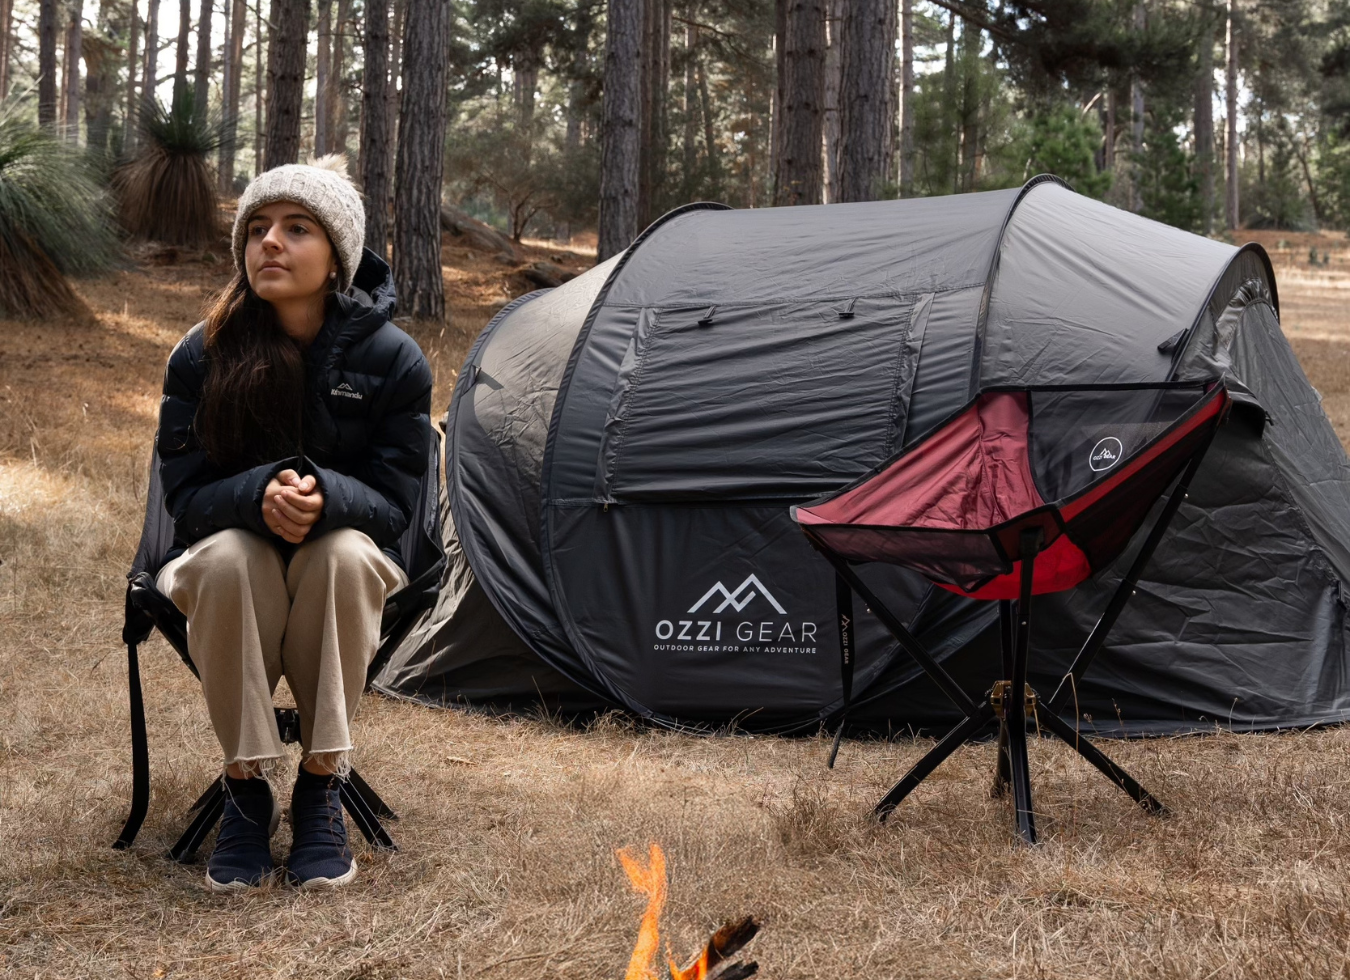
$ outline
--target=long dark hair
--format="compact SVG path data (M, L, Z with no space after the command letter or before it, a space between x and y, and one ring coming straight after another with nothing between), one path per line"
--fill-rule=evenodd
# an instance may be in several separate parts
M206 375L194 426L211 462L232 473L256 465L297 455L301 453L304 399L304 366L302 350L282 329L270 304L255 295L242 270L209 306L205 316Z

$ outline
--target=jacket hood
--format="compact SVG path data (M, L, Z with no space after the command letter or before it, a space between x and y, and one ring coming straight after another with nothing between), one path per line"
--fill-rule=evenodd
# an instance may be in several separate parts
M339 307L348 318L373 317L381 324L393 317L396 307L396 299L391 269L387 263L369 248L363 248L361 260L349 291L338 296Z
M335 296L336 303L306 356L326 367L334 362L342 351L376 331L392 318L396 308L395 290L391 270L387 263L369 248L365 248L351 288Z

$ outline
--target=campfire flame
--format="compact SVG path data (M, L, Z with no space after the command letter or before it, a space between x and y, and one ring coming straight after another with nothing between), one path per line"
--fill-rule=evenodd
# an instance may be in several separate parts
M631 956L625 980L659 980L651 967L659 946L659 922L667 894L667 881L665 855L659 845L651 843L648 864L644 867L639 858L626 848L620 849L617 853L635 891L647 895L647 906L641 921L638 938Z
M658 844L651 843L646 864L628 848L622 848L616 852L634 890L648 899L624 980L660 980L652 965L659 947L659 926L668 891L665 854ZM667 954L670 980L744 980L757 973L758 965L755 961L730 963L730 958L746 946L759 931L760 925L752 916L724 924L708 941L704 948L682 968Z

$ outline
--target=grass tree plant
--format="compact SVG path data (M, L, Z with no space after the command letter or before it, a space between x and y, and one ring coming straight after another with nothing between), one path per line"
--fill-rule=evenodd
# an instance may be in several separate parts
M112 183L118 199L119 220L132 237L197 248L213 245L221 238L216 182L209 163L210 155L222 145L224 128L197 109L190 88L177 94L173 104L167 107L157 101L147 106L142 116L138 154L115 171Z
M0 101L0 271L0 318L37 319L74 313L82 306L66 277L95 274L109 267L117 259L118 247L106 195L80 153L67 142L39 127L21 95Z

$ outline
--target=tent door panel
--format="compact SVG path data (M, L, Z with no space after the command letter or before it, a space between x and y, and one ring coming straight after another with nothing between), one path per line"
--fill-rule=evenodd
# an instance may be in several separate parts
M841 486L881 462L904 428L908 388L914 380L913 300L882 297L752 306L646 310L619 372L598 453L595 496L607 502L805 496Z

